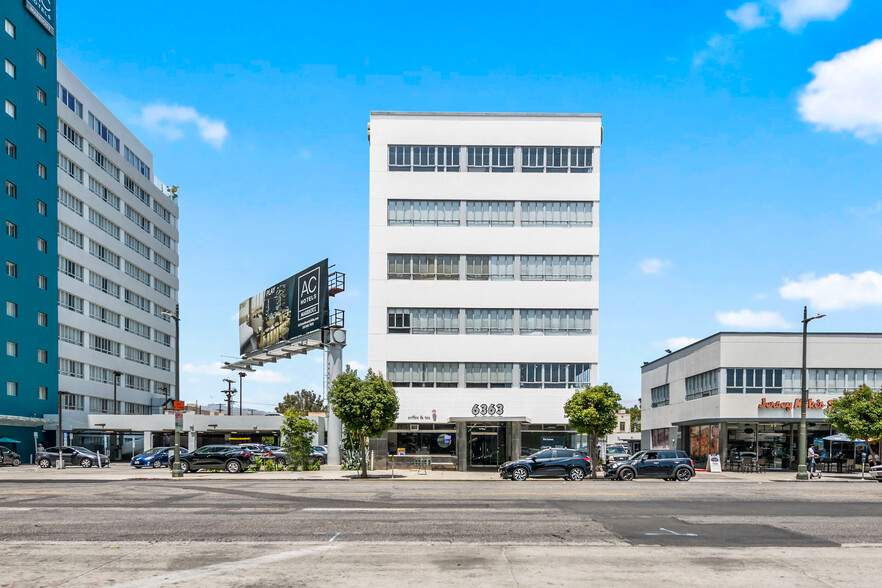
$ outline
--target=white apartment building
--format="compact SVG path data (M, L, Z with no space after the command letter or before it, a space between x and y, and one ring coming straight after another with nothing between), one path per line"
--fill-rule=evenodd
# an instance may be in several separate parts
M161 313L175 310L178 291L178 204L154 174L152 153L59 61L57 78L58 120L58 220L59 390L71 393L63 397L66 429L84 427L89 413L141 415L154 413L168 396L174 397L175 324Z
M369 365L392 382L400 398L399 422L388 435L388 453L433 456L434 463L447 461L460 469L490 467L540 448L584 444L569 428L562 407L575 389L597 382L598 345L599 161L602 132L600 114L427 113L371 112L370 130Z

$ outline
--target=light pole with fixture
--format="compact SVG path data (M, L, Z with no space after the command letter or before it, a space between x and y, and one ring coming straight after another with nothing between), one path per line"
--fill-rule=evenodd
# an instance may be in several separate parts
M58 429L57 433L58 457L56 464L56 469L64 469L63 454L62 456L63 446L63 437L62 414L62 396L71 394L69 392L58 390Z
M175 314L166 311L162 312L162 315L173 319L175 323L175 352L176 356L175 371L175 402L180 402L180 350L179 327L179 304L176 304ZM174 437L175 444L174 459L172 470L172 478L184 477L180 462L180 430L177 425L177 406L176 406Z
M113 371L113 415L119 415L119 406L117 398L117 386L122 373L118 371ZM121 459L122 455L120 444L120 434L113 434L113 449L117 455L117 459Z
M807 455L807 436L806 413L808 400L807 389L807 371L806 367L807 349L807 324L813 320L825 317L826 315L820 314L810 318L807 315L807 305L804 309L802 345L801 393L800 421L799 428L798 464L796 480L808 480L808 474L806 465Z

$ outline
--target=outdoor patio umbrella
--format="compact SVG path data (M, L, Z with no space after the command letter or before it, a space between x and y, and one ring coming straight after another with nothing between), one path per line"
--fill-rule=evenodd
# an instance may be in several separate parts
M7 437L4 437L0 438L0 443L3 443L18 444L22 442Z

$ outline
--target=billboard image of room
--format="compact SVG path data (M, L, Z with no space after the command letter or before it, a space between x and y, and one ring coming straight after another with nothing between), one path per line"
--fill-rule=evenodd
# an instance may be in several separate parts
M329 325L328 280L328 260L326 259L282 281L242 302L239 306L239 326L240 354L247 355L292 338L299 337Z

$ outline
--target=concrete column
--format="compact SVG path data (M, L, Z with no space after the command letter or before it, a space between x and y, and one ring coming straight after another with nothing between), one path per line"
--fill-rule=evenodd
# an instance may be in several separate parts
M328 441L328 465L341 465L342 441L342 423L339 418L335 415L329 402L328 411L328 427L327 431ZM342 373L343 369L343 362L342 355L343 349L342 345L332 344L326 347L328 352L327 359L328 363L327 367L328 383L329 388L334 379Z
M511 439L509 448L509 460L516 460L520 459L521 451L521 441L522 423L518 422L510 422Z
M465 422L461 421L456 423L456 444L458 471L467 471L468 467L468 460L467 427Z
M143 431L143 448L142 452L145 452L153 448L153 435L152 431Z
M726 461L728 457L728 423L723 422L720 426L720 435L719 444L720 458L723 464L723 467L726 467Z

